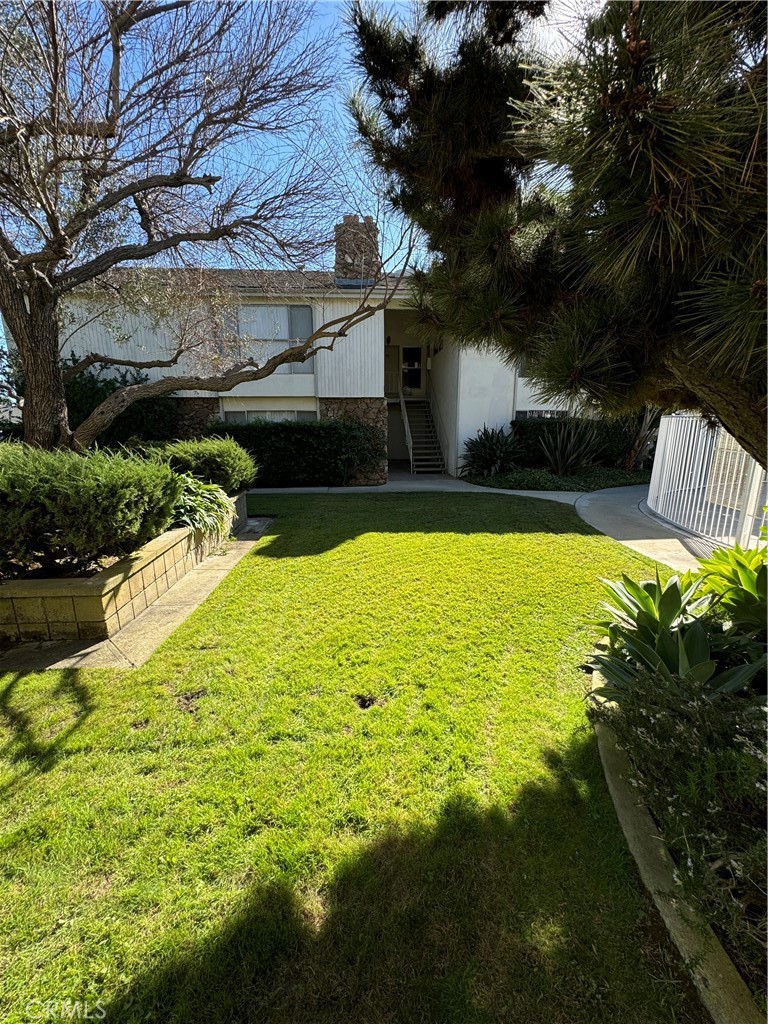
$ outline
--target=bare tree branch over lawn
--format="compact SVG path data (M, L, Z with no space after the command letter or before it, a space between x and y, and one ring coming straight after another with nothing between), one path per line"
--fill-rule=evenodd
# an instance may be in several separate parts
M325 324L311 338L258 366L253 359L216 367L216 372L173 377L117 391L74 433L69 427L61 359L66 302L118 268L144 261L192 265L229 259L240 264L297 266L313 262L328 244L328 207L335 197L322 151L321 100L328 85L333 53L326 38L310 32L311 7L302 0L218 3L149 0L43 3L24 0L0 14L0 310L19 354L25 380L24 439L43 447L88 445L125 407L144 396L184 389L221 391L268 375L283 363L307 358L389 301L393 283L378 292L375 301L363 294L359 307L342 323ZM66 372L71 375L95 364L136 365L97 354ZM186 343L151 365L174 366L191 345Z

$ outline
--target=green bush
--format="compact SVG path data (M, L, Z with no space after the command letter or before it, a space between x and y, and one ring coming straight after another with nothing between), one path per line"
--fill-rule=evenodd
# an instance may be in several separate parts
M544 469L520 469L488 478L469 476L470 482L480 485L513 490L592 491L606 488L650 483L650 471L643 471L631 473L623 470L595 467L582 470L574 476L557 476Z
M215 436L226 434L250 453L258 466L257 486L267 487L300 486L340 486L346 484L356 471L371 470L386 459L386 437L379 428L353 420L327 420L314 421L257 421L244 425L221 423L212 425L208 432Z
M477 433L476 437L471 437L465 441L462 457L462 476L471 476L490 477L509 472L513 467L522 447L513 430L507 433L501 428L495 429L484 426Z
M593 424L599 451L594 457L594 465L607 468L624 469L628 458L637 445L637 436L641 417L627 417L613 420L601 419L584 421ZM513 432L520 443L520 451L515 463L521 468L539 468L547 465L541 446L541 438L548 438L557 432L562 419L541 417L512 421ZM653 451L653 445L644 449L644 461L648 461Z
M172 509L182 489L182 480L167 466L97 450L81 455L70 451L45 451L14 442L0 444L0 574L17 576L39 566L43 575L75 574L93 566L103 557L125 555L164 531L170 521Z
M584 468L595 465L603 450L596 421L590 420L562 419L558 421L553 431L543 434L539 439L539 444L543 457L545 467L555 475L564 476L573 475Z
M179 441L154 450L153 454L167 462L177 472L190 475L203 482L217 485L230 495L236 494L252 484L256 474L256 466L251 455L230 437L212 437L193 441Z
M190 475L182 475L183 489L174 506L170 526L175 527L190 527L206 535L222 540L230 533L235 514L235 503L219 485L204 482Z
M714 702L702 699L698 683L675 678L672 686L657 676L643 672L620 705L608 705L595 698L590 702L589 717L611 726L629 757L635 772L630 780L644 797L676 862L676 871L686 897L715 928L758 999L764 998L766 942L766 752L764 715L751 703L733 695Z

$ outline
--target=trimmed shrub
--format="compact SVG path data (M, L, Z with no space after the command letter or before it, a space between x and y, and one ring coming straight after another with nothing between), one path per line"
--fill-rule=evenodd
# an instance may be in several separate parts
M576 422L587 422L594 425L596 441L600 451L593 456L593 465L602 467L623 469L632 449L636 446L637 426L635 417L612 420L599 419ZM548 464L541 447L541 438L548 438L557 432L559 425L566 421L562 419L541 417L512 421L512 428L516 437L520 443L520 451L515 461L520 468L540 468Z
M464 442L462 476L471 476L490 477L509 472L513 468L522 447L513 430L506 434L502 428L495 429L485 426L477 432L476 437L471 437Z
M354 420L325 420L314 421L257 421L244 425L219 423L209 427L209 433L215 436L226 434L249 452L259 467L257 485L262 487L307 486L341 486L348 482L354 472L372 469L386 459L386 437L377 427Z
M43 575L77 574L95 565L102 557L126 555L167 529L172 510L182 488L182 481L168 466L99 451L80 454L70 451L45 451L14 442L0 444L0 574L17 576L39 566Z
M488 478L469 476L470 482L483 486L516 490L569 491L591 491L613 487L646 484L650 482L650 470L631 473L623 470L598 467L589 467L572 476L557 476L544 469L520 469Z
M206 535L221 539L225 538L230 532L236 512L234 501L228 497L223 489L215 484L206 483L190 475L186 475L181 478L183 482L183 489L174 507L171 522L172 527L190 527Z
M218 486L231 496L251 485L256 475L257 468L250 454L230 437L211 437L194 441L179 441L153 451L151 455L167 462L177 472L190 475L200 481Z

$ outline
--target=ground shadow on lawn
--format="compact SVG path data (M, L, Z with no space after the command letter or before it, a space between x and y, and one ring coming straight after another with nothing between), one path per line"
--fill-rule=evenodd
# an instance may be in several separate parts
M613 1024L702 1024L705 1019L688 984L682 979L662 931L639 890L604 789L592 738L583 734L564 757L548 755L553 773L546 781L524 786L512 807L485 808L465 797L446 803L436 825L386 834L340 866L322 897L324 913L315 917L288 882L250 890L239 914L195 948L136 977L128 992L106 1008L109 1022L324 1024Z
M51 701L72 708L72 716L70 721L48 738L43 738L32 714L28 713L16 698L15 691L26 673L12 673L0 682L0 722L8 732L8 738L0 747L0 758L19 765L21 771L0 787L0 793L6 793L31 777L47 772L54 767L66 742L77 729L81 728L94 710L94 706L88 687L82 682L80 669L65 669L55 675L55 684L49 694Z
M248 515L274 518L263 543L253 554L257 556L275 558L303 557L323 553L365 533L416 534L503 535L532 533L604 536L581 519L571 506L550 501L505 495L426 492L413 494L401 493L350 495L260 495L252 493L248 495ZM301 530L292 529L294 516L300 516Z

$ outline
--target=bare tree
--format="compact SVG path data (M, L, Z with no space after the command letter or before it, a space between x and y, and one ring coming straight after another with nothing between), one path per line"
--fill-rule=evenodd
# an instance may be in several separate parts
M328 244L328 213L334 190L322 152L321 99L327 86L332 52L327 39L310 32L311 8L301 0L213 3L179 0L21 1L0 14L0 310L20 356L26 387L23 416L26 441L45 447L88 445L125 407L142 398L182 389L221 391L267 376L284 363L308 358L387 304L399 277L362 296L355 312L319 328L310 339L266 360L220 361L214 372L177 375L115 391L74 433L69 427L60 356L66 301L121 266L147 260L168 265L227 259L254 265L300 265L313 261ZM144 366L175 366L203 332L188 328L183 341L164 359L148 360ZM71 375L97 363L130 366L137 363L94 353L65 371ZM205 300L206 316L216 316L210 294Z

